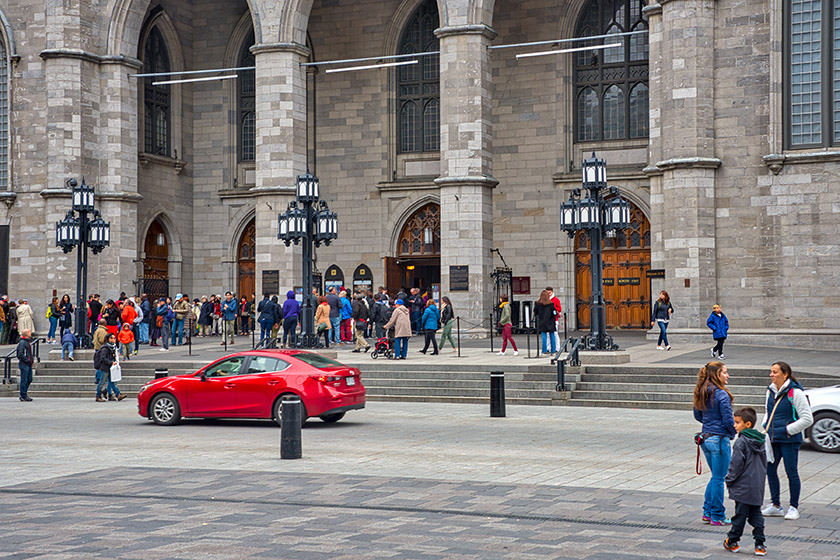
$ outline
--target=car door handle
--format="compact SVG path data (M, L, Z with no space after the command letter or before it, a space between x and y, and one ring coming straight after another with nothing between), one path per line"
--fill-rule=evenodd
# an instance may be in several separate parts
M270 386L277 385L279 382L279 380L272 380L274 381L269 381L267 384Z
M227 389L234 388L235 386L235 384L231 383L227 383L223 386Z

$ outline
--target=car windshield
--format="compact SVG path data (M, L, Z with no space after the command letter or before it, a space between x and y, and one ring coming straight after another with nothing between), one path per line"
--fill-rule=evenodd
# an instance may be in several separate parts
M346 365L316 353L301 353L294 354L295 358L304 362L318 369L324 369L338 367L347 367Z

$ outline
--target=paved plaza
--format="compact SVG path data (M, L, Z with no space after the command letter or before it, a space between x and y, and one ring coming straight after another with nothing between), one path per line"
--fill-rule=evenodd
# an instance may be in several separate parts
M584 408L509 406L507 418L490 418L486 405L373 403L333 425L312 419L303 430L303 460L287 461L279 458L279 429L269 421L186 421L174 427L157 427L137 415L135 401L101 403L76 399L38 399L32 403L0 398L2 442L0 494L0 559L57 559L124 558L128 559L365 558L716 558L729 556L721 547L724 531L698 522L707 473L694 475L695 448L690 437L698 428L689 412ZM768 544L772 558L840 558L840 472L837 455L820 454L805 446L801 452L802 518L794 523L768 518Z

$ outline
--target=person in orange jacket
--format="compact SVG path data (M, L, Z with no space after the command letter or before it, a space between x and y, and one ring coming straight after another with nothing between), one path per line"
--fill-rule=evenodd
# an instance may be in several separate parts
M122 327L117 338L119 343L121 352L123 355L125 360L130 360L131 348L135 338L132 329L132 325L126 321Z

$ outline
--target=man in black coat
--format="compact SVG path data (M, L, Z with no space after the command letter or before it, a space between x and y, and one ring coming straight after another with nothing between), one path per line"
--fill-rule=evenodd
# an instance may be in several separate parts
M33 373L32 374L33 357L33 353L30 341L31 331L25 328L20 334L21 338L17 346L16 355L18 361L20 376L19 387L20 401L25 402L31 402L33 399L28 396L28 389L32 381Z
M278 323L277 309L277 305L270 300L270 294L266 293L263 300L261 300L257 307L258 319L261 329L260 342L269 337L274 324Z
M365 331L370 314L368 307L363 294L359 293L356 297L352 304L352 317L355 336L355 348L353 352L358 353L363 348L366 353L370 346L365 339Z

